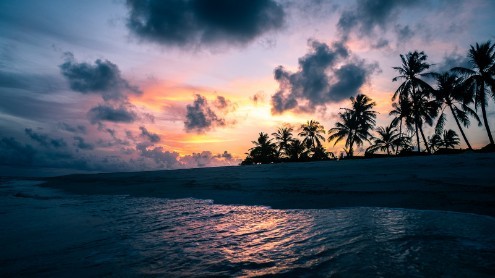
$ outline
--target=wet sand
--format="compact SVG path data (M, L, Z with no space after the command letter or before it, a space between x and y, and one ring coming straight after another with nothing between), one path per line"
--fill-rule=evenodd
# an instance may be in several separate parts
M266 165L241 166L145 172L117 173L82 175L71 175L45 179L43 186L57 188L74 194L103 194L174 198L187 198L210 199L219 204L261 205L279 209L315 209L349 207L381 207L452 211L481 214L495 216L495 154L465 153L464 154L415 157L399 157L299 163L286 163Z

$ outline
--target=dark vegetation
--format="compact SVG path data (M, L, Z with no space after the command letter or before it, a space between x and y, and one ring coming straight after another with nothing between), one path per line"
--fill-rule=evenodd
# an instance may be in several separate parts
M355 158L355 147L361 147L366 143L370 144L365 150L365 157L376 157L459 153L464 150L454 149L463 141L471 151L473 149L464 128L469 127L473 118L480 127L484 125L490 144L477 151L484 152L495 152L495 144L489 127L486 108L490 98L495 99L495 44L489 41L479 44L471 45L467 55L471 68L455 67L446 72L439 73L428 71L431 65L427 60L427 55L423 52L414 51L400 56L402 64L394 68L398 75L391 80L400 84L392 97L392 109L389 114L395 117L387 127L376 127L376 111L372 110L376 103L362 93L350 98L351 104L349 108L342 108L335 126L327 131L318 121L311 120L296 129L289 125L282 126L270 136L262 131L252 147L248 152L242 165L284 162L328 160L337 158L335 154L327 151L322 144L326 139L335 145L340 142L344 143L343 151L338 158ZM445 130L446 112L451 114L461 135L451 129ZM426 126L434 127L435 133L427 137L424 130ZM478 113L481 109L481 119ZM324 137L328 132L328 138Z

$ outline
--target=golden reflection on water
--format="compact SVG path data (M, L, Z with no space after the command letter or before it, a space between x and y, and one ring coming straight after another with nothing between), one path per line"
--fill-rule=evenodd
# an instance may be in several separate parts
M280 273L286 270L290 269L292 261L298 257L296 245L307 236L314 220L311 214L296 213L291 213L291 211L273 210L263 207L250 207L244 206L239 208L235 212L230 214L229 220L224 223L220 223L215 226L215 232L220 233L228 232L232 238L237 241L236 244L223 246L221 250L227 261L233 264L237 264L246 265L243 275L247 277ZM286 260L280 260L280 258L286 258Z

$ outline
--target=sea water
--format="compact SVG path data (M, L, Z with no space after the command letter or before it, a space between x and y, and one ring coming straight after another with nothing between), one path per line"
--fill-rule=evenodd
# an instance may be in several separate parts
M171 277L235 276L239 277L268 276L326 277L330 276L387 277L407 276L426 277L488 277L495 273L495 218L481 215L447 212L365 207L317 210L276 210L268 207L219 205L210 200L147 198L123 196L72 195L36 186L35 182L11 181L0 183L0 276L43 276L50 277L71 276L132 276L153 275Z

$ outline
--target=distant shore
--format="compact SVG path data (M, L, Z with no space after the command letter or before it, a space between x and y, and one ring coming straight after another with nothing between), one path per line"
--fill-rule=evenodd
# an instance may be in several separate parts
M495 153L462 153L464 154L409 157L400 157L300 163L288 163L261 165L140 172L81 175L72 175L43 179L47 182L41 186L51 187L77 194L108 194L170 198L187 198L210 199L219 204L261 205L279 209L317 209L366 206L450 211L481 214L495 216Z

